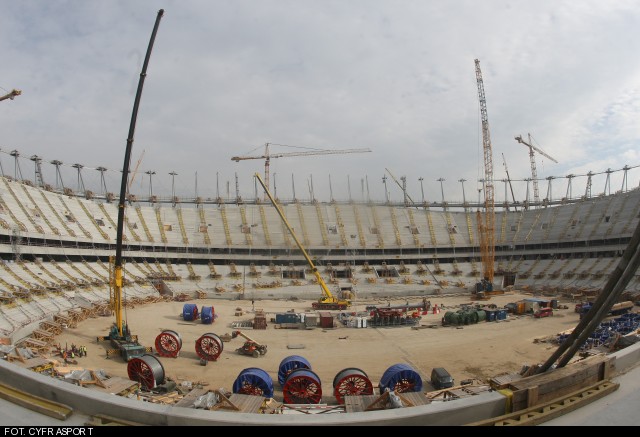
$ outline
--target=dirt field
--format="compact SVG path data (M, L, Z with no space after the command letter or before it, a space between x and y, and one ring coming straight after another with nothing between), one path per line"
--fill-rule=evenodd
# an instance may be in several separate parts
M184 302L167 302L126 309L126 316L132 333L138 335L141 344L154 347L156 337L162 330L170 329L180 333L182 348L178 358L159 358L165 370L165 376L178 381L205 382L211 389L224 388L230 391L237 376L244 368L257 367L267 372L274 380L275 398L281 400L281 392L277 379L279 365L286 356L299 355L307 359L322 382L323 402L333 403L333 380L337 373L346 368L363 369L376 388L386 368L399 363L409 364L422 376L425 392L433 389L428 381L432 367L446 367L457 382L475 377L481 381L500 374L520 371L523 365L544 362L557 347L550 343L534 343L534 339L551 336L574 327L579 319L570 302L559 302L570 307L554 311L553 317L536 319L531 316L510 316L506 321L481 323L462 327L441 327L441 319L447 309L470 302L469 297L431 297L432 304L444 305L445 311L422 316L421 325L438 325L434 328L413 330L409 327L367 328L360 329L343 327L328 329L317 328L310 330L277 329L269 322L266 330L247 330L243 331L255 340L268 345L268 354L259 358L241 355L235 351L245 340L239 337L224 343L224 350L217 361L202 365L195 351L195 342L202 334L210 332L220 335L233 332L230 322L253 319L252 301L192 300L199 307L214 306L217 317L213 324L206 325L199 322L185 322L182 317ZM91 369L103 369L109 374L127 377L127 364L119 357L106 359L106 350L111 347L109 342L97 342L95 337L107 335L115 319L104 317L84 320L77 328L65 330L57 339L62 345L86 345L88 357L77 358L79 366ZM268 323L275 313L293 309L297 312L310 311L311 301L255 301L255 309L265 309ZM517 294L492 297L489 302L500 306L531 296ZM387 301L356 301L351 311L364 311L367 304L386 305ZM237 307L244 309L244 316L234 316ZM406 299L391 301L392 305L405 303ZM304 345L304 349L288 349L292 346ZM408 302L420 302L419 297Z

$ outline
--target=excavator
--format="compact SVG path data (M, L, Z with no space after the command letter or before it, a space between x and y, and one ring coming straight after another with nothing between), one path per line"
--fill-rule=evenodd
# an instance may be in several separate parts
M295 234L291 226L288 222L283 212L271 194L258 172L255 176L278 213L281 219L299 248L317 281L321 288L322 296L318 301L312 303L314 309L341 310L348 309L351 305L351 301L334 296L331 292L303 246Z
M243 355L249 355L257 358L266 354L267 352L267 345L261 344L257 342L242 332L238 330L232 332L232 338L239 336L243 337L246 341L242 347L236 349L236 352Z

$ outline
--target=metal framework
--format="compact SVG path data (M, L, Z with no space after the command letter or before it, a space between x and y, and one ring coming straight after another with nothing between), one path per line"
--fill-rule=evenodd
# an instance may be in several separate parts
M481 117L483 138L484 172L484 217L482 217L478 209L478 224L480 236L480 245L482 260L484 278L492 283L494 276L495 244L495 221L494 198L494 189L493 168L492 149L485 94L479 59L475 59L475 66Z
M519 143L523 144L529 148L529 153L534 194L534 200L537 204L539 201L539 193L537 173L535 157L534 150L556 163L559 162L544 152L540 149L532 145L531 135L528 134L529 141L527 142L522 139L522 136L516 136L515 138Z
M270 189L270 178L269 173L270 159L272 158L317 155L336 154L359 153L371 152L371 150L367 148L353 149L324 149L308 148L309 150L301 152L278 153L272 154L269 151L269 145L278 145L280 144L269 143L265 143L265 151L263 155L253 156L235 156L230 159L237 162L242 160L259 159L265 159L264 181L267 188Z

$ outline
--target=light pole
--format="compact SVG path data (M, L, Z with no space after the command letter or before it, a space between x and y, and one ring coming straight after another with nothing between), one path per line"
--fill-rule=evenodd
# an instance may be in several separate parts
M176 203L175 190L175 176L178 174L174 171L173 171L168 174L172 176L172 204L175 208Z
M153 199L152 181L152 175L154 175L157 173L154 171L149 170L145 172L148 176L149 174L150 184L150 188L149 186L150 192L150 201L153 203L152 197Z
M385 174L384 176L383 174L382 181L384 185L385 197L386 203L389 203L389 199L388 194L386 180L387 182L387 178Z
M441 186L442 205L443 204L444 206L445 201L443 187L443 181L445 181L445 179L444 178L440 178L436 180L439 181Z
M400 178L402 182L403 198L403 202L405 206L405 208L408 204L407 200L406 183L406 178L407 177L403 176Z
M419 180L421 188L422 201L423 207L425 204L425 200L424 193L423 182L424 178L422 177L421 177L417 180Z
M104 176L104 172L108 170L104 167L101 166L96 168L96 170L100 172L101 176L101 188L103 191L103 193L102 194L106 196L107 192L106 184Z
M329 182L330 198L330 202L332 202L334 201L332 187L331 179L331 175L329 173Z
M82 177L81 172L84 166L81 164L77 163L72 165L72 167L77 169L78 187L78 192L82 192L83 193L86 191L84 185Z
M36 155L32 155L30 159L34 162L34 166L35 170L34 179L38 185L44 187L44 182L42 176L42 174L39 169L40 169L40 164L42 160L42 158ZM37 183L40 182L39 184Z
M466 206L466 200L464 186L464 182L467 180L462 178L463 179L459 179L459 183L460 182L462 186L463 202L463 206L467 207Z

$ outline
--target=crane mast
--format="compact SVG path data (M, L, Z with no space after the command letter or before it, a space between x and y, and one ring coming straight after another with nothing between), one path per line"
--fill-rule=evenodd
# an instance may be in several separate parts
M291 226L288 222L281 208L271 194L266 184L258 173L254 175L263 188L267 196L275 208L278 214L303 255L312 272L321 288L323 297L318 302L313 305L314 308L334 309L345 309L351 305L350 301L341 299L334 296L329 289L304 247L295 234Z
M532 145L531 135L529 133L528 136L529 142L524 141L520 135L515 137L515 138L519 143L523 144L529 148L529 152L531 171L533 185L534 197L534 201L537 205L539 202L539 190L535 157L534 151L537 151L541 154L554 162L559 162L541 150Z
M504 165L507 178L507 182L508 182L513 202L514 206L514 210L517 211L516 201L508 169L506 161L504 154L502 154L503 162ZM507 211L508 209L508 204L505 198L505 203L507 206Z
M484 166L484 216L483 218L478 210L478 225L480 233L480 245L482 260L484 279L492 285L494 276L495 244L495 221L494 198L493 164L492 155L492 149L486 101L482 75L479 60L475 59L475 66L482 126Z

